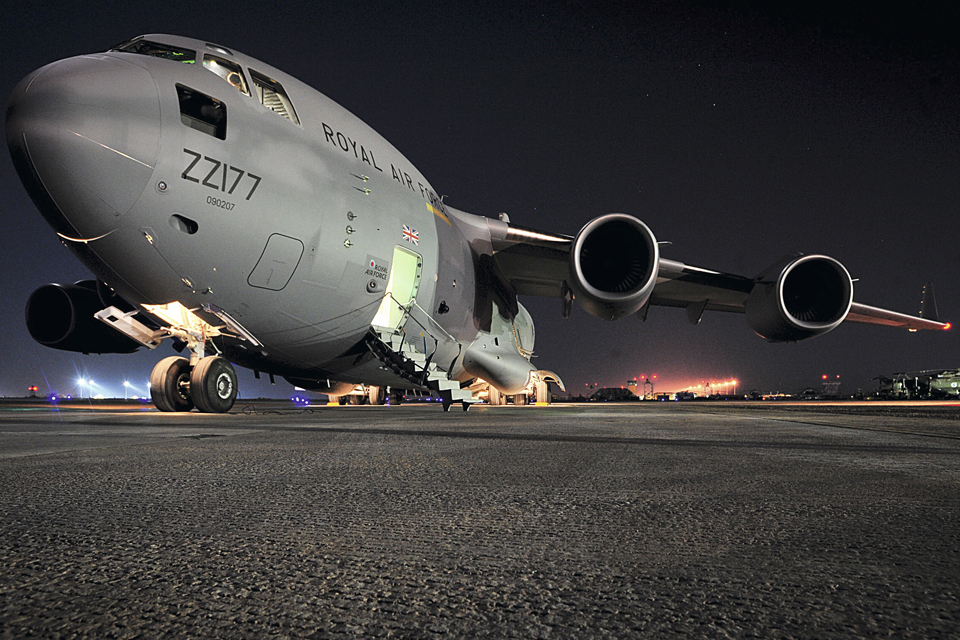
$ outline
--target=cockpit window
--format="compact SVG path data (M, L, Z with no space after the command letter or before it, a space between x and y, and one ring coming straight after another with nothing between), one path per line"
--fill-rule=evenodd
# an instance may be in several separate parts
M282 116L295 123L300 124L292 104L280 83L250 69L250 74L256 96L262 104Z
M117 51L121 51L167 59L187 64L194 64L196 60L196 53L195 51L166 44L158 43L142 39L136 39L116 46L112 50Z
M227 113L225 104L205 94L177 83L176 87L178 94L181 117L181 121L184 125L222 140L226 138Z
M224 79L242 93L249 96L250 94L244 75L241 68L238 64L216 56L204 54L203 67L218 75Z

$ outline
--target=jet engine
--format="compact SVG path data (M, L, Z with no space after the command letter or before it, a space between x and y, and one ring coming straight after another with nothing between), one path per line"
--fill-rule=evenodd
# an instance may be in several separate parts
M25 314L28 331L33 338L42 345L63 350L87 353L130 353L136 351L140 345L94 317L95 313L105 308L98 293L97 281L89 280L70 285L46 284L34 291L27 300Z
M585 225L574 239L570 256L569 272L572 290L583 308L589 313L602 319L615 320L638 311L648 301L656 282L659 260L659 248L653 233L643 222L627 214L611 213L594 219Z
M845 267L835 259L821 255L799 256L794 255L777 262L760 276L745 304L745 310L748 323L757 334L771 342L787 342L798 341L826 333L840 324L848 314L853 300L853 285L851 277Z

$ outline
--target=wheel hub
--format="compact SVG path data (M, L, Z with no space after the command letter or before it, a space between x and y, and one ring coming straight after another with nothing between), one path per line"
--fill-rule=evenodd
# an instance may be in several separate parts
M229 398L233 391L233 384L230 376L225 372L217 376L216 384L217 394L221 399L225 399Z

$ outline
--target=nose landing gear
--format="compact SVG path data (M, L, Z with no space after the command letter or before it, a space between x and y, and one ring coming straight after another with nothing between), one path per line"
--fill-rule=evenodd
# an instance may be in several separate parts
M201 358L193 365L185 358L174 356L160 360L151 373L150 383L151 397L157 409L163 412L188 412L195 406L200 411L206 413L227 413L235 403L238 386L237 375L232 365L226 359L219 356L210 356Z
M165 338L175 338L186 344L190 353L190 359L174 356L162 359L152 371L150 379L150 394L157 409L164 412L186 412L195 408L206 413L225 413L231 409L237 397L238 381L234 368L225 358L218 356L205 357L206 347L210 345L217 354L221 352L210 339L221 336L245 341L257 347L261 346L260 342L225 311L210 303L194 309L189 309L176 300L165 304L140 304L141 308L159 321L161 328L151 328L134 318L136 311L125 312L111 305L97 313L96 317L136 342L150 349L155 349ZM224 324L217 326L215 318Z

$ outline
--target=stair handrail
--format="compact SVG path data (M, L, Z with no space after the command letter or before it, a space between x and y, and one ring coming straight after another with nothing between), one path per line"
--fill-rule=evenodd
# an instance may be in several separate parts
M444 334L448 340L458 346L458 353L451 362L450 369L446 371L448 380L454 363L461 353L463 345L453 336L425 309L412 299L405 304L398 301L392 293L388 291L385 296L390 298L404 314L398 327L381 327L396 332L401 332L402 336L398 351L391 350L403 357L403 347L408 334L404 326L408 320L413 320L435 343L432 351L428 354L424 353L426 359L421 367L416 361L410 361L415 369L420 369L425 378L429 373L429 367L440 345L439 341L434 333L412 314L414 307L418 310L437 328Z
M420 310L430 322L438 328L451 342L457 342L456 338L455 338L440 325L438 321L432 317L432 315L417 303L415 299L411 301L413 306ZM435 336L431 335L436 340Z
M420 328L427 332L434 341L439 343L434 334L415 317L411 313L412 308L415 308L422 312L424 316L452 342L458 341L449 332L432 317L430 313L417 303L415 298L405 304L400 302L393 296L392 292L388 292L384 295L389 297L405 314L408 318L413 319Z
M421 367L414 361L413 366L419 369L426 375L431 361L440 345L440 341L436 337L426 326L411 313L412 308L415 307L421 311L429 318L429 316L423 308L416 304L415 299L411 300L405 304L401 303L395 298L391 292L386 292L385 297L388 296L399 309L403 312L403 316L397 328L390 328L395 333L400 332L402 335L400 344L397 351L402 354L404 345L409 334L403 326L409 320L414 321L434 342L434 347L430 353L424 353L426 360ZM451 338L441 325L440 329Z

